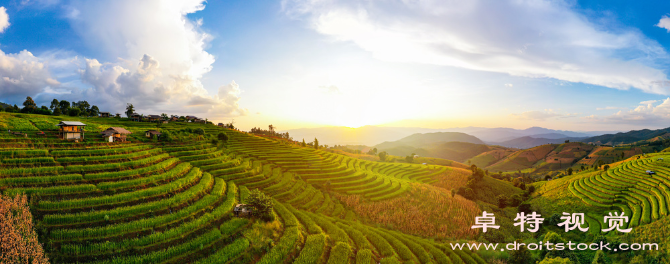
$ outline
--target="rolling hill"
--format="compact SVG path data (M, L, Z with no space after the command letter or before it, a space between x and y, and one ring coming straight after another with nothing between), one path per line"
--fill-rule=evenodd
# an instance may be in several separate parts
M584 138L569 138L565 137L555 138L544 138L537 136L526 136L502 142L494 143L498 145L511 148L516 148L525 149L534 147L546 144L560 144L565 142L566 140L571 141L579 141ZM558 134L554 135L558 137Z
M670 132L670 127L667 128L654 130L647 129L639 130L634 130L627 132L622 132L614 134L606 134L587 138L580 140L583 142L587 142L591 143L611 145L628 144L640 141L646 140L650 140L656 137L663 136L668 137Z
M7 196L28 194L35 225L48 257L54 263L367 263L389 262L486 263L478 253L467 250L455 252L444 241L476 238L480 232L470 228L469 220L482 212L478 203L494 202L498 194L512 195L522 192L507 182L485 177L481 182L483 192L477 194L477 202L450 193L448 188L467 186L470 171L459 167L367 161L325 150L303 147L294 142L275 138L267 138L210 125L177 122L166 124L130 121L124 118L93 118L0 113L0 127L25 134L0 133L0 191ZM257 195L255 189L270 198L272 219L264 220L258 217L237 217L233 210L237 204L247 204ZM62 120L86 123L85 139L77 143L58 139L55 124ZM125 142L106 143L99 133L111 126L124 128L132 132ZM171 140L146 138L144 131L154 129L170 135ZM227 134L227 142L218 140L219 133Z

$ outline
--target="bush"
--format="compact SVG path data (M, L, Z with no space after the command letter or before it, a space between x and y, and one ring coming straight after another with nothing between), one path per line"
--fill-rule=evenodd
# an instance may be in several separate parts
M81 110L78 108L70 108L68 112L68 115L71 116L79 116L81 114Z
M504 195L498 195L497 197L498 207L501 208L501 209L506 207L508 203L508 197Z
M530 214L532 212L531 205L530 203L524 203L526 202L522 203L517 207L519 213L520 212L524 212L526 214Z
M225 143L228 141L228 136L224 133L222 132L218 134L217 138L221 141Z
M248 203L254 210L254 214L256 215L265 221L274 221L274 215L272 214L273 208L273 203L272 198L266 195L262 192L256 189L251 191L247 199Z
M200 135L205 135L205 131L201 128L196 128L198 129L194 129L193 132L194 133Z

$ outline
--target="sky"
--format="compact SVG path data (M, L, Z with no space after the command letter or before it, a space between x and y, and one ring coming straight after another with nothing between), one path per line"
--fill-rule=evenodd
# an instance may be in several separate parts
M472 126L524 128L535 126L564 130L593 131L670 127L670 60L670 2L664 1L458 0L280 0L276 1L126 0L0 0L0 102L20 105L30 95L40 105L48 105L54 99L73 101L86 100L104 111L123 113L127 104L132 103L140 114L195 115L216 122L232 122L243 130L272 124L279 130L328 126L360 127L365 125L444 128Z

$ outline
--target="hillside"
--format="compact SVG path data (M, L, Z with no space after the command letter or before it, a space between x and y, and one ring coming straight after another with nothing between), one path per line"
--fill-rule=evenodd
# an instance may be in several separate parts
M574 142L575 141L579 141L584 138L569 138L565 137L551 138L545 138L540 135L535 136L528 136L517 138L511 140L495 143L498 145L510 148L517 148L524 149L531 148L542 145L547 144L560 144L565 142L566 140Z
M668 136L665 134L670 133L670 127L668 128L653 130L648 129L638 130L634 130L627 132L622 132L614 134L608 134L592 137L587 138L580 140L583 142L601 144L614 145L627 144L645 140L650 140L660 136Z
M23 131L26 135L0 134L0 189L4 195L26 194L33 199L31 209L48 256L53 263L220 263L230 261L237 263L327 262L334 263L379 263L382 259L418 263L433 259L438 263L485 262L477 253L469 251L452 252L443 241L457 239L475 239L480 232L470 228L470 220L482 212L476 202L448 192L466 184L468 170L447 166L389 163L362 160L328 151L302 147L289 141L266 138L205 124L173 123L159 125L113 118L80 118L0 113L2 130ZM236 203L248 203L253 190L258 190L272 198L274 220L266 222L258 218L237 217L232 213ZM85 139L80 143L67 142L57 138L54 125L61 120L79 121L87 124ZM494 202L499 190L512 194L519 191L508 183L485 177L480 188L488 191L478 194L483 202ZM106 143L98 133L110 126L122 127L132 132L126 142ZM172 142L146 138L144 131L154 128L171 135ZM218 133L228 134L228 142L217 141ZM36 135L37 130L43 130L47 135ZM454 177L455 170L466 177ZM204 133L194 133L201 128Z

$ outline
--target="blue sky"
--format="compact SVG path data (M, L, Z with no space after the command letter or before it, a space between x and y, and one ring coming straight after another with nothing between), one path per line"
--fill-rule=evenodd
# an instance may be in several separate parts
M28 95L45 104L55 98L70 100L86 100L112 112L123 112L126 103L133 103L141 113L194 114L219 122L234 120L241 129L272 124L281 130L301 127L378 125L441 128L469 126L526 128L532 126L576 130L621 130L668 127L670 123L670 91L668 53L670 46L670 19L663 20L670 12L668 1L447 1L422 0L406 1L346 1L324 0L242 1L161 1L1 0L0 25L0 101L20 104Z

